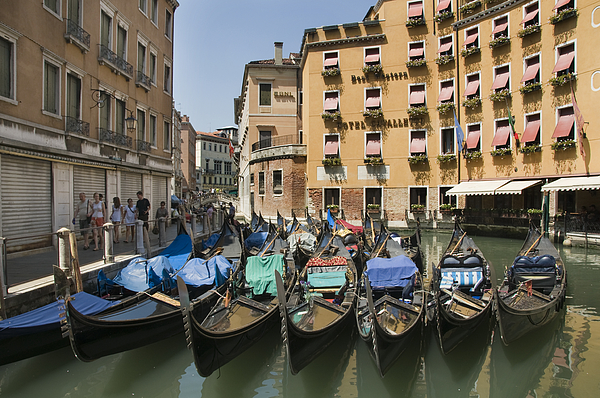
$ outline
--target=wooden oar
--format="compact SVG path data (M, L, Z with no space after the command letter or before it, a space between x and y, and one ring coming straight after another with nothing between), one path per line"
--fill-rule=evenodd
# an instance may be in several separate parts
M538 238L527 251L524 255L527 256L530 251L534 248L542 237L544 235L540 234L540 236Z
M388 234L387 234L385 239L381 246L380 247L375 257L373 258L377 258L379 255L382 249L385 245L390 235Z
M261 259L268 250L269 250L271 246L277 238L278 235L276 234L272 241L269 244L265 249L261 255L260 254Z
M460 239L454 248L450 253L451 256L458 247L461 243L464 237L465 237L467 233L465 232Z

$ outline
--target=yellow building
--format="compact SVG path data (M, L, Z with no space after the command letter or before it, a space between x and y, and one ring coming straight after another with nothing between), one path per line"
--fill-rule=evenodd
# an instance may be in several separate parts
M366 208L382 208L392 224L402 225L416 217L435 223L447 217L439 211L444 204L475 208L541 208L543 192L549 192L550 214L564 210L572 211L594 202L600 165L593 161L594 153L600 149L594 130L599 121L593 104L600 88L600 64L594 55L600 41L600 1L587 0L547 2L535 1L419 1L379 0L361 22L306 29L302 44L303 130L307 144L308 207L316 211L331 205L341 206L348 219L358 219ZM542 189L542 185L560 178L586 176L586 180L561 180ZM455 113L464 137L458 140L455 125Z
M11 0L3 3L0 13L0 176L1 236L8 238L8 251L48 246L51 242L50 234L61 227L72 226L73 210L80 192L85 192L90 199L94 192L102 193L110 209L113 197L120 197L123 204L127 198L136 198L136 192L142 190L155 210L161 201L170 199L172 106L173 20L177 0L99 0L44 0L37 2Z

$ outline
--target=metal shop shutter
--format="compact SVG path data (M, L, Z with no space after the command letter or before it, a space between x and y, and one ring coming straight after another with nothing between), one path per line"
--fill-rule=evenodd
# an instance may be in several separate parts
M51 246L53 241L50 235L52 231L52 179L51 162L47 161L8 155L1 155L1 177L2 229L2 236L8 238L7 245L7 252L13 252ZM12 240L12 239L26 237L27 239Z
M160 208L160 202L165 201L168 205L167 196L167 180L165 177L157 176L152 176L152 195L151 206L152 210L151 219L154 219L156 214L156 210Z
M136 195L138 191L142 190L142 175L138 173L123 171L121 171L120 182L120 190L121 194L120 199L122 205L127 205L127 199L132 198L134 206L136 204L138 199Z
M106 170L99 168L88 167L82 166L73 166L73 184L74 206L79 203L79 194L83 191L86 195L86 199L87 199L93 202L94 198L93 197L94 193L98 193L104 195L104 200L108 207L112 202L112 198L106 198Z

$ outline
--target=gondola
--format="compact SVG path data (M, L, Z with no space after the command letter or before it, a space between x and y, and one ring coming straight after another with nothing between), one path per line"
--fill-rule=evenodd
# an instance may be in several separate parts
M206 377L239 355L257 341L272 327L279 324L277 297L277 292L274 277L274 270L285 274L288 292L284 294L284 301L293 287L297 274L293 262L287 253L274 252L275 245L286 245L285 241L275 242L280 239L277 233L273 240L266 242L259 255L247 257L245 266L231 277L227 284L227 290L206 315L204 306L198 306L192 302L188 307L185 287L181 286L182 309L188 347L193 351L195 365L199 374Z
M199 244L196 244L195 251L198 257L205 259L211 258L219 254L225 257L233 263L241 261L244 255L242 240L236 228L234 228L229 220L226 220L223 224L218 236L215 242L207 248L199 247Z
M438 337L442 351L446 354L450 352L471 334L482 323L489 322L491 327L491 319L493 303L493 289L495 285L494 270L475 243L461 228L456 220L451 240L438 265L434 266L431 287L431 291L434 296Z
M324 223L322 236L318 248L305 267L289 299L285 299L286 290L280 274L276 277L280 311L282 322L282 336L291 373L296 374L325 350L345 330L352 328L357 278L356 267L341 238L330 230L327 223Z
M367 267L357 289L358 295L355 312L359 335L365 341L382 378L409 346L421 344L426 308L426 298L421 275L416 265L406 254L400 243L392 239L388 231L383 226L367 263Z
M508 345L526 334L538 329L549 323L558 315L564 304L567 282L565 265L558 252L550 240L531 223L527 237L511 266L506 271L502 284L496 293L497 305L497 315L503 344Z
M286 219L277 210L277 228L283 240L287 239L288 230L288 224Z
M362 238L365 250L370 251L375 244L377 232L380 230L381 226L379 222L374 220L370 217L368 213L366 213L363 219L363 227Z

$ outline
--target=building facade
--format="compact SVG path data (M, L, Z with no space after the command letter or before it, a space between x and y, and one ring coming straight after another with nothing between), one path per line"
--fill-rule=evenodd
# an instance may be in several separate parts
M593 110L594 98L600 94L600 67L594 58L581 55L592 54L600 39L600 2L591 0L546 2L536 1L419 1L379 0L360 22L306 29L302 45L302 128L307 144L307 205L313 214L332 205L342 207L348 219L359 219L365 210L384 211L391 224L403 225L417 218L434 223L446 217L439 210L447 207L539 209L547 191L551 214L593 202L596 191L582 190L587 186L555 190L541 189L541 185L565 177L600 175L600 166L592 159L600 148L594 132L599 117Z
M183 115L181 118L181 158L182 170L184 178L182 182L182 195L186 198L190 198L192 193L197 191L196 178L196 132L187 115Z
M171 160L173 30L173 15L179 4L175 1L96 1L74 0L70 1L12 2L0 8L0 136L2 141L0 154L1 236L6 237L9 252L44 247L52 244L51 233L62 227L72 227L73 210L81 191L91 198L94 192L102 193L110 206L113 197L134 198L137 191L142 190L154 208L161 200L168 200L172 169ZM24 215L36 222L24 222Z
M239 180L240 212L249 218L253 210L268 217L275 217L278 210L283 216L290 217L293 211L300 216L304 214L306 200L305 177L307 148L302 138L300 111L301 107L301 93L299 83L299 55L291 53L289 58L282 58L283 43L275 42L274 59L255 61L246 64L243 77L241 95L235 101L236 121L239 127Z
M173 175L171 181L171 192L179 198L182 198L182 186L184 178L182 166L183 165L182 152L181 126L182 120L181 113L174 108L173 110L172 133L172 153Z
M209 192L217 190L229 193L237 191L237 166L234 160L234 154L230 149L230 141L233 149L233 142L230 138L231 131L218 130L214 133L209 133L197 132L196 155L196 164L197 180L200 191ZM238 128L233 128L236 133Z

